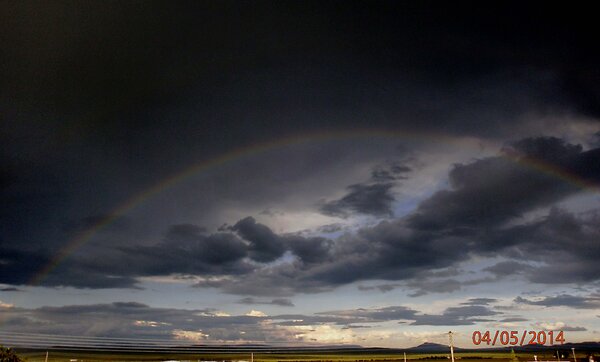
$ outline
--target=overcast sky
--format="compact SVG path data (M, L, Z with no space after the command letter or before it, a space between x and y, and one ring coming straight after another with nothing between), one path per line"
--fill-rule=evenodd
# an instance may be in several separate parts
M366 2L352 1L50 2L6 1L0 9L0 167L0 331L189 340L206 342L341 343L394 347L446 341L442 333L453 330L461 347L472 347L471 335L474 330L564 330L567 342L600 340L600 50L593 36L597 30L592 8L526 4L519 2Z

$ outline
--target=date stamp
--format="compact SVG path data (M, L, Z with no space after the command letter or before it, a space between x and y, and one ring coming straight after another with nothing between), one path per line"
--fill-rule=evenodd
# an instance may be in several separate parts
M472 335L472 340L474 345L479 345L483 344L493 346L500 345L504 346L509 345L513 346L534 345L547 345L562 344L565 342L564 331L539 331L523 330L522 332L516 331L509 331L505 330L501 331L497 330L495 331L474 331Z

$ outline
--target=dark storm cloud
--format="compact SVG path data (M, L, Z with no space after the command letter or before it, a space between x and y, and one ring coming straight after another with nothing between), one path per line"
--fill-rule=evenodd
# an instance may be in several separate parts
M70 263L64 263L43 280L44 285L68 285L96 288L135 286L136 277L170 275L227 276L218 280L201 280L196 285L218 287L225 292L243 295L288 296L298 292L320 292L360 280L374 280L405 281L405 286L414 290L413 296L433 292L453 292L464 286L485 282L485 278L466 280L427 273L450 269L473 255L492 255L513 259L485 269L498 277L508 268L515 272L515 261L525 269L532 260L538 263L524 275L532 281L546 283L592 281L597 279L599 250L596 241L600 234L598 215L594 213L576 215L554 208L545 216L529 222L506 227L506 222L516 219L524 213L548 206L578 191L573 185L524 165L525 160L535 158L548 165L568 171L574 177L584 178L591 182L598 182L599 149L586 151L555 138L524 139L508 146L501 155L455 165L450 172L450 188L437 192L419 204L415 211L403 218L387 220L332 239L321 237L307 237L297 234L278 234L252 217L245 218L215 233L210 233L200 227L190 224L173 225L168 229L162 242L152 245L119 246L92 257L84 255ZM0 282L13 285L26 284L39 270L39 265L47 265L52 254L42 251L5 248L2 257ZM261 264L280 260L287 251L296 259L264 268Z
M115 255L116 261L120 259L128 263L121 268L124 273L135 275L144 275L148 276L177 274L194 275L236 274L249 272L254 268L243 260L247 253L247 245L235 235L228 233L217 233L206 235L194 233L177 233L178 237L173 239L172 230L167 235L167 239L159 244L151 246L120 247L120 255ZM98 269L102 269L109 266L98 265ZM115 260L109 260L109 264L114 263Z
M230 233L222 233L204 234L202 228L189 224L170 226L163 241L157 244L148 246L144 245L119 246L109 250L98 250L95 255L81 255L58 264L49 274L37 277L43 267L50 264L54 257L54 251L39 252L3 250L2 256L9 261L2 264L2 281L11 284L27 284L34 281L47 286L72 286L80 288L137 288L137 277L179 274L186 275L200 275L229 274L234 275L250 272L253 267L244 261L247 251L247 245L235 235Z
M303 237L291 235L285 237L284 240L293 253L301 259L305 263L321 263L326 261L331 258L331 251L334 244L332 240L321 237Z
M548 307L568 307L578 309L595 309L600 308L600 296L577 296L565 294L561 294L553 297L545 297L540 300L532 300L520 297L516 297L514 303L533 305Z
M348 186L346 194L339 199L328 201L320 206L320 210L323 214L331 216L336 216L345 218L354 214L360 214L384 217L393 215L392 204L395 200L392 188L396 185L399 180L403 180L408 178L407 174L413 170L404 163L397 162L382 166L376 166L371 172L370 182L361 183Z
M78 114L87 114L91 119L85 128L103 120L110 121L102 131L113 133L117 127L114 115L123 115L129 131L143 129L141 114L157 114L156 109L194 96L215 107L223 106L223 98L210 92L225 83L239 84L250 74L266 70L277 80L271 88L267 80L254 75L248 102L267 109L296 108L301 104L323 105L297 87L313 83L324 103L334 101L351 109L362 103L373 102L365 93L375 89L382 97L372 98L385 109L402 99L404 92L397 92L397 86L358 88L376 74L393 75L408 74L448 93L463 91L459 98L490 108L490 101L476 92L464 90L461 83L484 83L495 77L504 78L504 83L510 83L536 70L545 75L522 86L529 93L538 92L537 103L567 105L587 114L598 114L597 62L599 54L590 41L593 20L584 9L578 11L548 6L541 10L536 6L512 2L497 4L491 8L468 3L447 5L383 2L379 4L331 2L315 7L313 3L284 4L266 3L240 4L236 2L170 4L151 2L144 5L117 3L106 6L69 6L53 3L41 5L33 2L3 4L2 41L6 48L3 76L3 100L13 99L15 110L45 109L69 115L71 123ZM277 121L269 118L260 130L227 117L205 121L208 129L233 129L235 138L264 132L277 133ZM490 132L505 126L498 120L487 125L447 117L445 128L476 132ZM439 123L426 119L428 108L420 106L411 111L429 128ZM291 118L289 128L314 127L323 120L301 120ZM526 105L508 91L505 102L520 110ZM438 100L431 108L450 108L457 112L464 112L461 105L444 104ZM298 67L298 73L280 71L285 65ZM236 107L245 106L251 115L257 111L241 100ZM343 120L353 126L373 120ZM425 96L434 100L440 91L430 90ZM378 123L394 123L396 118Z
M597 269L592 263L600 254L593 240L597 238L598 228L595 214L578 217L553 209L546 218L527 224L505 227L504 223L528 211L551 204L578 191L576 187L557 178L522 165L519 160L538 157L548 164L567 170L572 174L597 182L600 176L596 171L599 161L598 150L582 152L580 147L567 144L556 138L525 139L512 145L505 152L520 152L517 161L503 156L486 158L463 165L456 165L450 173L451 189L437 192L420 204L416 211L405 219L381 222L377 226L360 230L356 236L338 242L335 261L302 274L306 278L323 281L336 285L364 279L402 280L417 277L420 272L450 266L468 257L466 251L477 252L484 255L494 251L513 257L515 252L522 257L547 262L554 267L559 264L566 265L564 276L553 282L563 282L585 278L597 278ZM463 282L429 281L432 286L429 290L457 290ZM547 282L539 276L552 275L542 268L533 273L527 273L527 277L535 281ZM487 270L497 274L504 268L517 266L512 262L491 267ZM528 268L527 263L519 262L519 267ZM569 260L580 264L572 266ZM540 251L540 243L546 246ZM484 278L473 282L485 282Z
M91 215L77 220L65 223L64 230L68 232L84 232L94 227L99 224L106 222L106 220L111 219L111 215ZM131 221L127 218L122 216L111 221L110 225L108 225L108 229L115 231L121 231L125 230L130 227Z
M254 218L248 217L237 222L231 229L235 231L242 237L250 242L249 254L252 259L261 262L270 262L282 256L285 251L285 246L280 237L271 231L267 226L257 223Z
M35 283L47 286L72 286L82 288L136 288L137 281L134 277L120 273L107 272L107 268L98 268L92 259L80 260L71 260L51 269L49 274L42 272L55 262L51 251L34 251L10 249L0 247L0 271L0 283L16 285L25 285Z
M330 250L334 241L321 237L305 237L298 235L277 235L267 226L257 222L253 217L248 217L239 221L234 225L230 229L238 233L242 238L250 243L248 248L249 256L254 260L261 262L270 262L282 257L286 250L290 250L305 263L315 263L322 262L328 259Z
M356 184L348 186L348 193L338 200L329 201L320 207L320 211L326 215L343 217L347 217L352 214L363 214L377 216L392 216L392 204L395 200L392 191L393 183L377 183L375 184Z
M228 233L217 233L208 235L204 235L205 229L191 224L172 225L167 232L163 245L165 249L174 247L187 248L193 255L193 256L206 263L215 265L235 262L245 257L247 253L245 244L233 235Z
M526 260L531 260L544 263L543 265L535 267L522 267L528 272L524 274L530 281L549 284L558 283L583 283L597 280L600 271L597 261L600 254L600 250L597 241L600 234L600 217L597 210L580 214L575 214L556 208L552 208L547 216L538 221L515 227L503 233L499 233L499 238L504 238L519 241L519 245L513 257Z
M49 264L53 256L51 252L33 252L10 249L3 249L1 267L4 272L0 282L8 284L20 285L27 284L33 280L48 286L72 286L80 288L137 288L137 277L148 276L181 275L186 276L212 276L225 275L236 277L251 275L258 267L246 258L260 262L272 261L282 256L287 250L297 257L297 272L307 266L323 263L330 258L333 241L322 237L305 237L293 234L277 235L271 229L249 217L241 220L232 227L226 227L223 232L209 233L203 228L192 224L179 224L170 226L166 232L163 241L153 245L118 246L111 250L99 250L103 257L83 255L60 264L49 274L38 280L35 277L41 266ZM219 282L208 280L198 285L220 286L228 281ZM271 304L289 305L290 301L283 299L274 299ZM265 283L271 283L266 280L275 278L274 274L265 274ZM280 276L283 280L293 274L285 273ZM248 283L247 287L252 287L253 283ZM33 263L26 265L25 260Z
M26 284L73 237L72 233L95 224L128 199L181 170L234 149L302 133L367 128L416 131L495 138L517 137L522 127L530 133L545 133L546 129L521 117L528 114L598 115L598 50L589 39L594 32L593 12L511 2L493 5L408 3L243 3L234 2L70 4L4 1L0 12L1 70L0 175L1 283ZM161 245L138 241L148 235L108 241L120 247L58 268L43 283L97 287L135 285L135 277L179 273L241 275L255 271L253 262L270 263L291 250L301 261L276 278L291 282L291 290L316 290L367 278L406 279L428 268L442 268L466 258L460 249L475 253L491 252L519 244L518 238L489 236L500 223L537 207L546 206L575 191L571 187L501 158L490 158L455 167L450 174L451 188L432 195L409 218L379 225L337 245L326 239L301 240L276 234L249 219L240 220L233 233L202 235L201 230L173 229ZM223 180L212 180L209 187L174 200L179 212L189 202L209 215L232 199L245 205L294 193L300 198L304 194L285 182L338 165L336 154L319 155L321 159L282 171L274 183L288 186L262 186L262 192L244 188L253 180L272 175L269 161ZM342 216L354 213L391 216L393 198L390 183L404 178L411 167L398 165L372 171L371 183L352 184L345 195L322 206L325 213ZM598 152L582 152L548 140L547 146L532 140L514 147L588 180L598 180ZM590 260L579 264L580 253L560 266L561 281L595 279L598 274ZM210 208L191 199L199 193L220 205ZM270 284L265 272L247 284ZM552 282L540 269L534 280ZM164 218L156 215L147 225Z
M463 229L492 227L532 209L548 205L564 197L577 191L576 187L553 176L527 166L526 159L531 158L542 161L553 167L561 168L580 177L591 178L597 183L600 179L600 171L597 165L599 149L582 153L580 147L567 144L562 140L555 138L531 138L514 143L503 152L510 154L515 154L523 160L523 164L504 157L494 157L482 159L465 165L461 164L455 166L449 173L450 190L439 191L430 198L419 205L417 211L408 219L411 227L426 230L454 230L457 234ZM495 245L481 244L482 247L495 248Z

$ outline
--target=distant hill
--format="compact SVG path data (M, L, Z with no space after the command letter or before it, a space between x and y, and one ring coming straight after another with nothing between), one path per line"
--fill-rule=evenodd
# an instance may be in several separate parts
M575 348L575 350L580 352L585 351L591 351L600 352L600 342L582 342L580 343L566 343L562 345L541 345L533 344L535 345L515 346L514 349L517 352L530 352L537 351L560 350L570 350L571 348ZM502 349L509 349L514 347L506 347Z
M418 346L406 349L407 352L416 353L439 353L450 352L450 349L448 345L440 344L436 343L426 342ZM463 351L465 349L455 347L454 350L457 352Z
M136 352L171 353L248 353L252 352L261 353L331 353L350 354L354 353L371 354L402 354L403 352L417 354L449 354L450 350L448 345L436 343L426 342L414 347L406 348L363 347L358 345L328 345L296 346L277 346L265 344L235 344L163 346L159 344L148 344L142 345L138 344L122 343L113 345L108 342L92 343L85 345L52 345L46 344L35 347L24 345L15 347L22 349L33 350L88 351ZM524 353L541 352L552 353L556 350L569 353L573 347L579 353L591 353L596 354L600 353L600 342L584 342L580 343L566 343L562 345L550 345L501 346L486 348L454 348L455 352L470 353L481 353L490 352L509 353L511 349Z

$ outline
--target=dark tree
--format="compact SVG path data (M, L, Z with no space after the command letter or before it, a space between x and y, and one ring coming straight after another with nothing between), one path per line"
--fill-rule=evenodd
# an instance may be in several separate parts
M23 362L24 360L19 357L12 349L3 347L4 346L0 346L0 362Z

